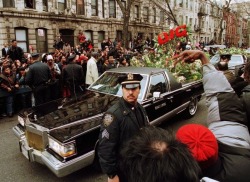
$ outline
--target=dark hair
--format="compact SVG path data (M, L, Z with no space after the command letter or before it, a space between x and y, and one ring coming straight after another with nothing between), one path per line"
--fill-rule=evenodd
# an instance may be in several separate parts
M12 43L16 41L16 39L14 39L13 38Z
M176 139L172 132L159 128L150 126L140 130L138 135L134 136L130 141L126 143L121 151L121 160L120 164L121 172L127 177L127 181L146 182L189 182L198 182L201 170L196 160L194 159L187 146Z
M218 70L223 71L228 70L228 63L227 62L219 61L217 65Z

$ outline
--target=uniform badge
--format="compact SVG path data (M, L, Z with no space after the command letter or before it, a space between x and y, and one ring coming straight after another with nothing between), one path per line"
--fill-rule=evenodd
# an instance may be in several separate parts
M105 129L102 133L102 138L110 139L109 138L109 134L107 130Z
M110 114L105 114L103 119L103 123L105 127L109 126L113 121L114 120L114 116Z
M129 80L133 80L133 74L132 73L128 73L127 78Z

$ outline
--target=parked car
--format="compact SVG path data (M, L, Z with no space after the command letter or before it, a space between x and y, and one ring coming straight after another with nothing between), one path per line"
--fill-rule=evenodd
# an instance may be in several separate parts
M98 164L98 158L96 151L98 147L98 137L101 119L104 112L122 96L122 89L118 81L119 74L130 73L140 73L143 77L141 84L141 90L138 100L144 107L148 115L151 125L158 125L166 121L171 117L181 112L190 117L196 114L197 108L197 104L204 92L201 80L191 82L182 84L177 82L170 72L165 69L140 67L122 67L120 68L110 69L103 74L89 87L87 92L77 98L72 98L66 102L62 99L57 100L35 107L22 111L18 116L18 124L12 128L19 141L20 150L25 157L31 162L37 162L46 165L56 176L61 177L92 164Z
M246 63L247 61L247 57L245 55L237 54L232 54L231 57L231 59L228 64L229 70L232 70L236 76L238 74L238 70L243 67ZM214 65L216 65L220 60L220 54L217 54L213 56L210 60L210 62Z

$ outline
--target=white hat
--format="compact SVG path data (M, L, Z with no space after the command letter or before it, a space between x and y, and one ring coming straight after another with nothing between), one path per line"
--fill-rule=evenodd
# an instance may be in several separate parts
M47 60L53 60L53 59L52 55L47 55Z

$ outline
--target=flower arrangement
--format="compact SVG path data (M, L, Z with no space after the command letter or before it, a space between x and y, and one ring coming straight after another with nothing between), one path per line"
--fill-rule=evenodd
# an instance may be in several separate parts
M132 57L131 62L130 61L131 66L140 67L150 67L163 68L168 69L179 82L184 83L198 80L202 78L201 70L202 66L201 62L200 60L196 60L195 62L191 64L183 63L182 62L178 63L174 66L174 61L172 58L174 54L176 45L178 44L178 42L184 41L185 38L182 38L176 37L173 39L165 44L159 44L156 39L155 42L154 49L153 51L151 50L147 52L142 55Z

